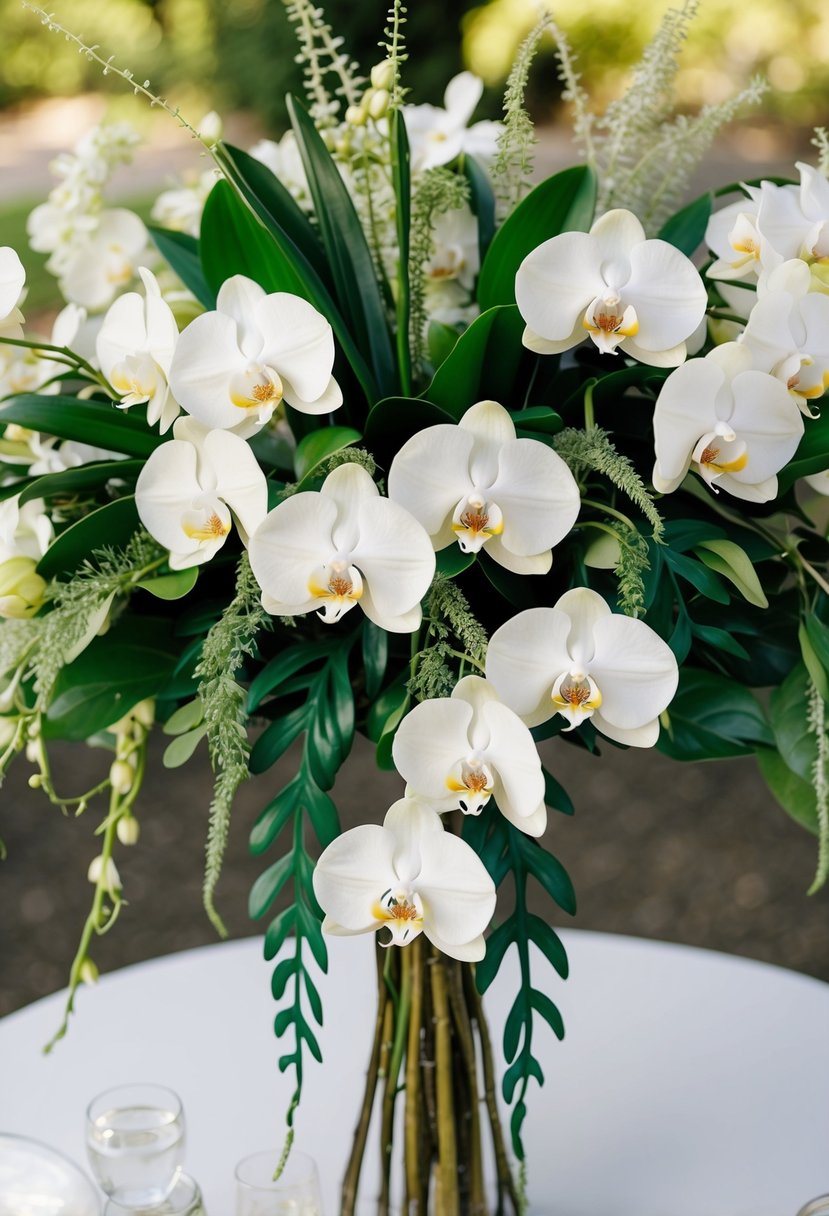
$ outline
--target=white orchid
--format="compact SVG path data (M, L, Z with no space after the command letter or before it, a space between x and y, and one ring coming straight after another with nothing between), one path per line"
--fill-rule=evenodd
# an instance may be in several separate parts
M527 254L515 277L515 301L526 323L524 345L540 354L560 354L590 337L604 355L620 351L655 367L675 367L687 357L686 343L703 318L707 301L705 286L691 260L666 241L646 240L642 225L632 212L619 208L600 216L589 232L561 232Z
M500 701L494 688L482 677L471 675L460 680L449 697L422 701L403 718L394 738L392 754L396 768L407 783L407 793L424 797L440 811L458 808L465 814L478 815L493 795L506 819L531 836L541 836L546 826L545 786L541 763L531 732L514 711Z
M166 228L187 233L195 237L199 236L202 215L207 197L218 179L217 170L209 169L162 192L153 203L151 214L152 220Z
M829 297L811 291L811 268L799 258L784 262L769 274L761 285L759 296L740 341L751 351L755 367L774 376L785 384L799 408L807 416L812 417L808 403L822 396L829 382Z
M217 309L196 317L180 335L170 370L170 387L181 406L209 427L232 430L246 438L266 424L282 400L305 414L325 414L340 407L343 396L331 373L334 359L334 344L331 326L315 308L302 298L284 292L268 294L256 283L241 274L224 281L217 298Z
M829 182L818 169L799 161L796 166L800 173L800 186L778 186L769 182L761 182L758 215L758 228L782 260L794 258L821 259L829 255Z
M97 222L85 241L74 243L60 267L60 287L66 299L93 311L102 310L110 304L119 290L127 286L134 277L147 245L147 233L143 222L131 211L121 208L103 210L96 218Z
M678 665L671 649L645 622L612 612L601 596L586 587L566 592L553 607L529 609L510 619L493 634L487 652L486 674L501 699L529 726L539 725L560 712L572 729L588 718L601 733L622 744L641 747L653 746L659 735L659 717L672 699L678 683Z
M653 482L658 491L668 494L678 487L692 466L712 488L722 489L743 500L764 502L777 496L777 473L793 456L804 430L802 415L782 380L754 368L751 350L744 344L731 342L717 347L704 358L692 360L671 374L662 387L655 408L653 419L656 455Z
M433 285L449 281L456 282L462 287L471 292L480 267L479 241L477 220L468 204L440 214L435 219L432 232L432 253L426 264L426 274L428 283Z
M145 288L145 298L134 292L123 294L109 308L97 337L96 350L101 370L112 385L121 395L120 409L147 402L147 420L150 425L159 424L160 433L166 433L181 410L170 391L168 378L179 332L173 313L163 298L156 277L147 269L139 266L138 271Z
M358 603L370 621L391 632L411 632L420 626L421 602L434 576L435 556L428 535L414 517L397 503L382 497L370 475L357 464L345 464L330 472L319 492L297 492L272 510L250 541L250 564L263 591L262 603L271 614L296 615L317 611L324 622L333 624Z
M469 126L470 119L483 94L483 81L468 70L450 80L444 95L444 109L428 104L403 107L403 113L410 145L412 169L417 173L450 163L463 152L474 156L486 164L495 156L501 123L482 121Z
M183 569L208 561L224 543L231 529L233 514L244 543L265 517L267 506L267 482L250 447L239 437L220 430L209 430L193 418L182 417L173 424L173 439L156 448L143 467L136 484L136 506L143 525L156 540L170 551L169 564L172 569Z
M306 209L311 209L311 198L307 178L298 145L293 130L285 131L279 142L264 138L249 148L249 155L258 160L268 168L300 205Z
M468 409L457 426L443 423L420 431L405 443L394 458L388 477L389 496L404 506L427 530L437 551L456 541L464 552L478 552L483 546L495 562L516 573L546 573L552 562L552 547L566 536L576 520L580 506L579 490L565 462L541 441L516 437L515 425L507 409L493 401L483 401Z
M706 272L710 278L736 280L743 279L752 280L759 276L764 265L776 264L780 259L758 228L758 213L761 195L759 188L746 186L749 196L725 207L713 214L708 223L705 236L706 244L718 255Z
M804 479L809 486L818 493L824 496L829 496L829 470L825 470L815 474L806 476Z
M51 521L46 513L44 499L33 499L20 506L20 495L15 495L0 503L0 562L17 557L27 557L37 562L45 553L53 538L54 530Z
M464 961L480 961L486 951L482 934L494 913L496 899L495 886L477 854L462 840L444 830L437 811L419 799L407 796L390 806L382 825L362 825L344 832L323 851L312 876L315 895L325 914L323 930L331 934L351 935L387 929L390 935L387 945L405 946L422 932L433 945L451 957Z
M0 347L0 395L35 392L46 395L57 394L60 388L59 379L71 375L65 363L52 358L49 351L9 345ZM55 319L49 342L52 346L71 347L75 353L85 356L77 339L82 335L81 342L87 336L81 332L86 328L86 311L73 303L64 307Z
M707 298L704 284L693 264L682 252L663 240L646 238L641 222L630 211L615 208L594 223L589 233L564 232L541 244L524 259L515 279L516 302L527 325L523 344L538 353L560 353L575 346L589 336L602 353L616 353L619 349L641 362L655 366L677 366L686 358L685 340L693 334L705 313Z
M0 335L11 338L19 338L23 336L22 324L23 318L18 306L25 282L25 270L16 251L7 245L0 248Z

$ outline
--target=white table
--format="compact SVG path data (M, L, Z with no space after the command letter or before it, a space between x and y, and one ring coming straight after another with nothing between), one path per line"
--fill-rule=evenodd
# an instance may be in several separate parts
M563 1012L568 1034L562 1045L541 1025L536 1035L547 1084L531 1090L530 1114L525 1125L532 1212L554 1216L793 1216L806 1199L829 1189L829 985L769 966L701 950L572 930L563 934L572 967L571 979L548 987ZM187 1166L203 1185L210 1216L232 1216L233 1164L246 1153L281 1143L289 1080L278 1073L275 1061L284 1049L273 1038L269 970L256 939L190 951L119 971L81 995L69 1035L47 1059L38 1050L58 1025L62 997L51 996L0 1021L0 1129L37 1137L84 1164L83 1113L88 1098L110 1085L139 1079L165 1082L182 1095L189 1125ZM339 1178L350 1141L371 1036L374 983L372 950L368 939L330 939L331 969L323 988L327 1024L320 1035L326 1066L310 1065L297 1125L297 1143L321 1164L327 1216L335 1216ZM516 972L508 959L488 999L496 1038ZM538 958L538 976L550 977L547 964Z

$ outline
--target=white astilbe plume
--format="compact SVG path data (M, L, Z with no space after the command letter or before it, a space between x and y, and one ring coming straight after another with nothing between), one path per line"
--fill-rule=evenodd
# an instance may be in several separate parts
M819 155L817 167L822 175L829 178L829 132L823 127L817 127L814 132L814 136L810 143L818 149Z
M576 57L566 36L551 16L547 14L547 24L556 42L557 75L564 87L561 94L562 100L570 104L574 139L575 144L579 147L585 160L591 164L595 164L596 156L593 139L593 128L597 117L589 110L589 97L581 82L581 75L576 69Z
M545 12L520 45L507 81L503 102L504 122L498 138L498 153L491 172L500 214L504 216L510 213L528 190L532 173L534 156L533 149L538 142L533 123L525 107L524 101L530 70L544 33L552 26L552 18Z
M358 65L342 50L343 38L335 35L324 18L323 10L307 0L283 0L289 20L293 25L299 45L296 61L302 66L309 111L318 129L336 126L343 103L347 106L357 104L364 80L359 74ZM333 88L329 88L328 80L332 75L336 82Z
M756 77L744 90L722 103L705 106L696 116L675 115L674 83L678 67L678 57L698 7L698 0L685 0L680 8L668 9L657 32L633 70L633 79L624 96L609 105L602 119L595 120L583 107L577 109L576 137L588 162L598 171L597 215L611 208L626 208L638 215L648 233L655 233L682 201L693 172L706 154L716 134L744 106L758 103L767 85Z

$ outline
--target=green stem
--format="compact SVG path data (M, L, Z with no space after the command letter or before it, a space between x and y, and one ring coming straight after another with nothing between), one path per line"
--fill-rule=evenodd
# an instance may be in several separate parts
M452 1051L450 1018L444 960L436 949L431 962L431 983L435 1023L435 1052L438 1136L439 1144L437 1170L436 1211L442 1216L460 1216L458 1188L458 1167L452 1077Z

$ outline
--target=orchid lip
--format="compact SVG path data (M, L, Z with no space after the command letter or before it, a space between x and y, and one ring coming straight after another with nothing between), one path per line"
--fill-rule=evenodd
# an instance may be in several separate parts
M458 796L457 805L464 815L479 815L488 802L493 792L494 778L492 771L479 753L472 753L460 763L460 778L456 775L457 769L446 778L446 788Z
M566 671L557 677L551 692L551 699L558 712L567 719L570 724L564 731L570 731L590 717L602 705L602 695L594 680L586 673L579 671Z
M389 940L379 943L384 946L396 945L403 946L410 940L419 935L423 928L423 906L419 895L408 890L396 890L389 888L372 907L372 913L375 919L380 922L380 927L388 928L390 935Z
M464 553L478 553L489 540L503 532L504 525L503 514L495 502L488 502L480 492L476 492L463 498L454 510L451 527L456 534L459 546Z
M312 575L307 586L311 597L324 601L317 614L325 624L335 624L356 604L363 594L363 581L360 572L347 559L335 558Z

